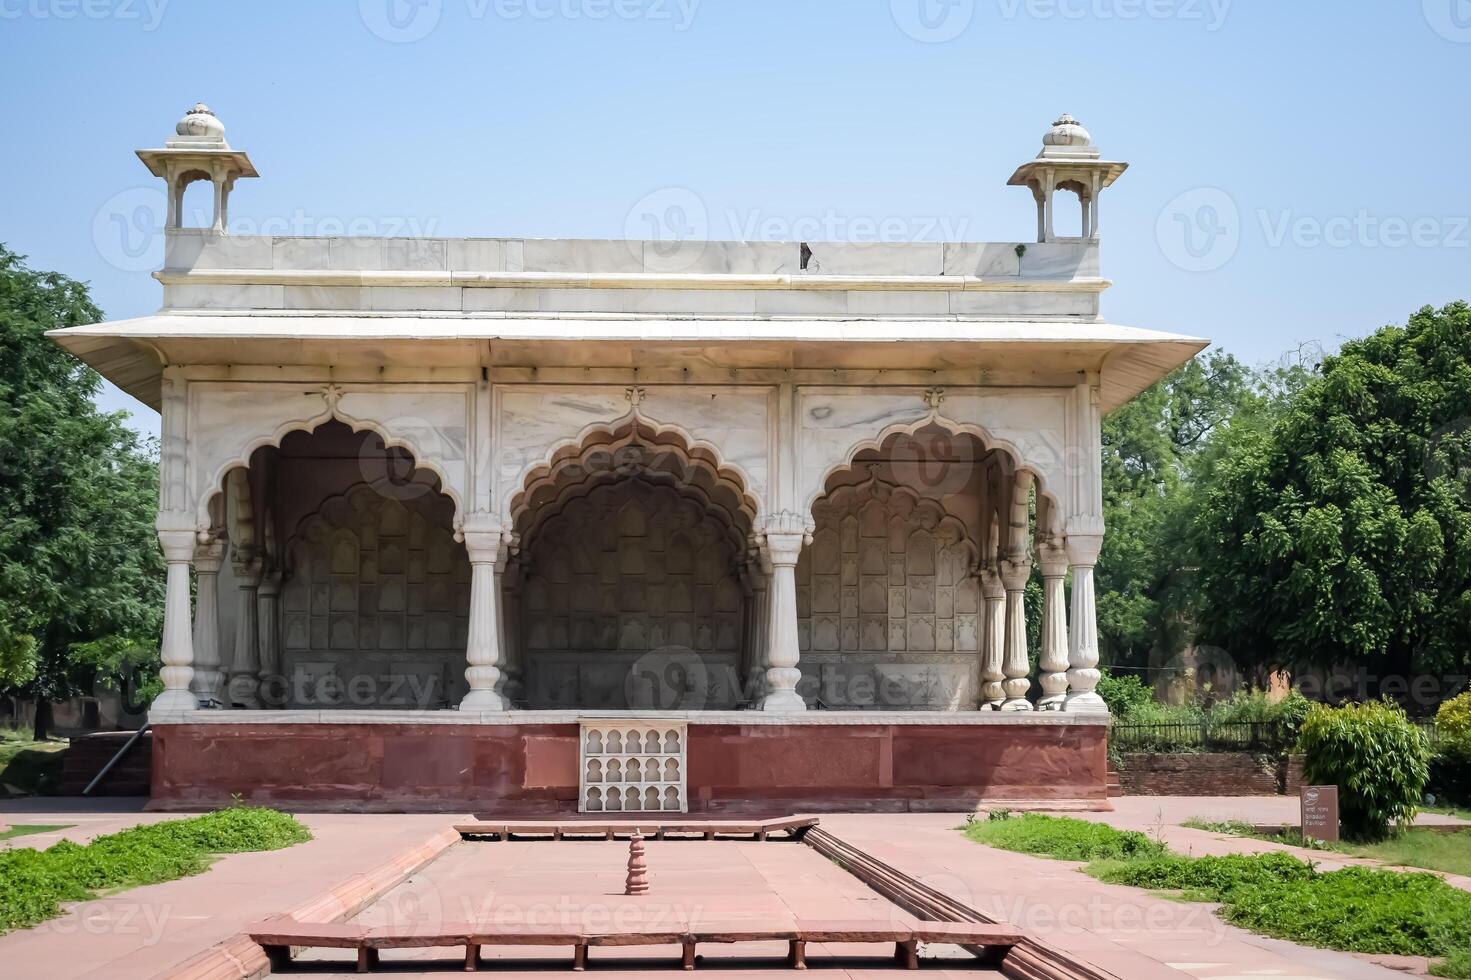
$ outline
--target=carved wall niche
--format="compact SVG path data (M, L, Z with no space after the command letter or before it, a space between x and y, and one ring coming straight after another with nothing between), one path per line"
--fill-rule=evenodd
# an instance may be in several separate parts
M813 506L816 530L797 567L799 633L805 682L815 686L818 698L831 707L960 708L973 694L983 615L978 580L974 573L977 552L962 523L938 502L880 477L875 471L865 482L836 488Z
M398 486L381 484L359 484L325 501L317 511L302 519L288 544L288 577L282 588L282 643L289 706L356 707L391 706L433 708L457 701L463 692L469 597L470 568L464 546L454 540L452 525L454 506L450 499L419 485Z
M520 591L522 633L528 677L528 696L532 707L672 707L671 697L687 707L732 707L738 694L730 683L741 660L746 602L735 543L729 526L698 501L671 487L633 477L597 486L561 504L559 512L546 518L523 552L525 579ZM640 676L651 670L657 674L656 704L629 704L656 679Z

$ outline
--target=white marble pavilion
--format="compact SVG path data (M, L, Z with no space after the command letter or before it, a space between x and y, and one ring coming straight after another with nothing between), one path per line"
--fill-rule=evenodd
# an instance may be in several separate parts
M1073 733L1090 759L1079 794L1091 795L1106 716L1098 694L1093 568L1101 547L1100 419L1206 346L1200 339L1111 324L1100 315L1099 197L1127 165L1103 160L1086 130L1066 115L1044 134L1042 151L1010 177L1038 202L1035 242L896 244L247 237L228 234L227 207L237 180L258 174L203 105L191 110L163 148L138 152L170 194L162 307L156 315L55 331L53 339L162 415L162 491L157 530L169 566L162 693L149 715L168 759L155 758L155 796L206 798L208 773L180 762L189 752L221 764L215 735L232 727L294 747L362 725L477 738L515 726L546 726L552 761L525 731L494 791L450 787L445 799L567 799L578 720L636 715L759 733L773 725L807 738L861 724L888 732L866 800L903 785L904 739L945 728L953 741ZM692 726L688 745L692 802L766 778L755 772L695 779L701 742ZM1029 667L1023 590L1036 575L1045 599L1038 667ZM209 226L184 227L183 187L199 179L214 186ZM396 782L386 756L362 770L360 797L388 801ZM1081 237L1054 235L1054 201L1081 206ZM993 795L982 772L955 795ZM856 772L833 795L854 799Z

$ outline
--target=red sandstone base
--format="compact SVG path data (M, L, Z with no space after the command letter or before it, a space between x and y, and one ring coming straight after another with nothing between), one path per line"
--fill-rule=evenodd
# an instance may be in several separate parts
M306 808L541 815L575 811L578 792L578 726L570 725L319 724L161 724L154 727L151 809L192 809L228 803L236 795L249 802ZM691 723L687 750L689 799L691 811L754 814L851 810L967 810L986 802L1055 802L1107 810L1106 725L739 725Z

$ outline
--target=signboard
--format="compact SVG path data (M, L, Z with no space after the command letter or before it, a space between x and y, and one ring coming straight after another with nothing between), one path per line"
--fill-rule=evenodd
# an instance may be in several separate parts
M1301 829L1304 838L1331 842L1340 840L1338 786L1303 786L1301 790Z

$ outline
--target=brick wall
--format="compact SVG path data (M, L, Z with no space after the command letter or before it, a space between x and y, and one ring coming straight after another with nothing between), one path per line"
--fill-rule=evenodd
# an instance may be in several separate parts
M1279 795L1289 760L1248 753L1128 753L1123 755L1119 773L1124 795L1193 796L1224 796ZM1300 763L1294 770L1300 782Z

